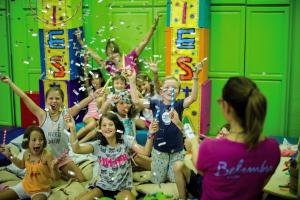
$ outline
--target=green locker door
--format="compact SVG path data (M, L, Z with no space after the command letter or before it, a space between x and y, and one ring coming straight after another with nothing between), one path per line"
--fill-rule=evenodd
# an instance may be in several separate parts
M263 133L268 136L272 135L273 136L286 136L284 135L285 121L285 111L286 107L284 101L282 100L286 97L285 93L286 95L284 84L280 81L259 80L255 81L255 82L267 99L267 113Z
M161 8L154 8L154 18L159 12L160 16L159 23L153 37L154 47L154 53L155 59L161 61L158 63L159 73L159 77L161 78L165 76L165 72L166 54L166 34L165 30L166 30L167 11L165 7Z
M211 11L210 50L210 58L209 73L209 77L218 77L243 76L244 74L244 52L245 30L245 6L211 6Z
M223 125L227 123L223 116L223 114L221 108L221 104L220 106L217 102L218 99L222 97L222 91L223 87L228 79L226 78L210 78L210 79L212 82L212 87L211 106L211 115L210 124L209 135L216 135L217 133Z
M245 4L246 2L246 0L211 0L211 3L214 4Z
M290 2L290 0L247 0L247 4L289 4Z
M286 75L288 62L289 22L289 7L247 7L246 43L246 51L245 70L246 76L255 79L260 79L283 80Z
M9 75L10 77L9 62L9 51L8 46L9 40L6 19L7 14L5 10L0 10L0 25L1 29L0 36L1 51L0 58L0 73L5 75ZM0 125L14 125L13 116L13 115L12 94L10 89L8 85L1 82L0 83L0 97L1 101L0 106Z
M289 27L289 7L247 7L246 46L245 75L250 78L257 81L259 87L261 88L268 100L268 109L265 130L266 135L279 135L284 136L286 123L286 113L287 83L288 59Z
M10 4L11 35L12 47L12 63L13 61L12 73L14 78L14 82L22 89L25 91L39 91L38 82L41 75L40 57L39 46L38 31L37 20L35 17L35 11L34 6L36 5L34 1L32 1L33 10L30 10L28 2L20 1L11 1ZM15 105L15 113L16 125L20 126L21 123L20 99L16 94L14 99Z

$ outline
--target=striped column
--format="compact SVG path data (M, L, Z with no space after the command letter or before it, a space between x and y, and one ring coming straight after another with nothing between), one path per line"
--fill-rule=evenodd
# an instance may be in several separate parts
M193 74L192 72L193 66L207 56L209 62L208 54L209 44L210 6L210 0L169 0L167 8L166 54L166 75L174 74L181 82L181 90L179 98L184 98L189 96L191 91L193 82L192 78ZM204 134L208 131L210 118L210 107L211 85L211 81L208 80L208 62L206 62L203 70L199 75L198 87L199 91L197 101L190 106L189 108L185 109L183 121L189 121L196 133Z

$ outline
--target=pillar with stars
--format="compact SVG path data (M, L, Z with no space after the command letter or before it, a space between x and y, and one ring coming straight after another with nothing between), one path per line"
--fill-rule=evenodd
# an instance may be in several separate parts
M184 98L190 95L193 82L192 78L193 74L193 66L204 58L208 58L209 40L210 10L210 0L168 0L167 9L167 20L166 43L166 74L170 75L171 74L175 75L181 82L181 89L179 98ZM202 71L199 75L198 87L199 91L197 101L184 111L184 121L189 121L196 133L204 134L208 131L210 118L210 106L211 86L211 82L208 78L208 62L206 62Z
M41 1L37 1L37 15L39 30L40 52L41 57L42 77L40 81L40 92L41 106L45 107L45 92L51 87L60 87L65 93L64 104L66 107L70 107L79 102L83 95L81 91L77 90L80 88L80 80L82 60L80 54L81 50L75 32L78 28L82 29L82 0L45 0Z

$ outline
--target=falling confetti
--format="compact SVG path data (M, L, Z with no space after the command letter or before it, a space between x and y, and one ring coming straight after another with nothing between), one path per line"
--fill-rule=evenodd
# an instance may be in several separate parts
M118 129L117 130L116 132L121 133L123 133L123 131Z
M24 64L29 64L29 61L24 61Z

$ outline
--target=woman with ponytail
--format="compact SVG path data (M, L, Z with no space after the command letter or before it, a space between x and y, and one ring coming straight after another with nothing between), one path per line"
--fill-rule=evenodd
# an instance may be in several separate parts
M264 186L279 164L280 158L280 152L278 143L274 140L270 138L266 138L262 133L267 109L267 102L265 97L259 90L254 82L247 78L243 77L233 77L228 80L223 89L222 96L218 101L225 119L230 125L230 133L223 138L215 139L206 138L199 146L197 138L190 139L194 163L199 173L203 175L202 190L201 200L213 199L216 200L220 199L241 200L258 200Z

